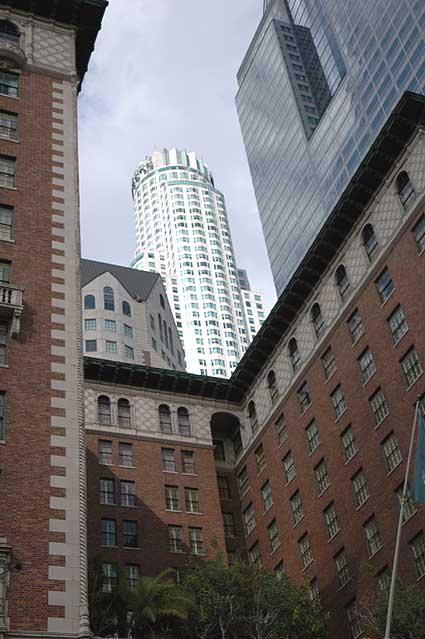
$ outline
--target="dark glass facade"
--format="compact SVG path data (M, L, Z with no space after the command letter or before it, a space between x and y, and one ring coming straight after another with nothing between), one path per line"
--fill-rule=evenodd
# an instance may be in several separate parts
M243 135L276 288L279 294L297 267L320 227L348 183L405 89L425 94L425 0L355 0L265 0L263 17L238 73L239 88L236 100Z

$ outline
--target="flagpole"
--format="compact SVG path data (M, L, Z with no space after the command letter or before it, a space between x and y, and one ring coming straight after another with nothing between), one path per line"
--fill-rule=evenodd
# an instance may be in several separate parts
M410 466L413 449L415 433L419 409L420 399L419 397L416 402L414 418L412 428L407 462L400 509L393 563L389 596L384 639L391 639L390 633L391 629L392 615L396 581L400 547L401 533L403 521L404 508L407 491Z

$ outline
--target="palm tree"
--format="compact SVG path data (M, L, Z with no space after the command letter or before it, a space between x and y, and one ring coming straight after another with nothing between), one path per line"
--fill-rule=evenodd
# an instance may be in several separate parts
M189 612L193 607L193 602L173 580L166 577L173 571L167 569L154 577L142 577L138 582L131 596L129 608L130 612L130 624L134 639L141 639L158 637L156 633L166 619L176 619L184 621L188 619Z
M128 602L130 597L130 587L124 567L117 562L109 562L115 575L109 587L105 588L105 578L103 570L104 558L98 555L89 562L89 573L88 588L91 631L97 636L105 636L115 632L120 636L126 636Z

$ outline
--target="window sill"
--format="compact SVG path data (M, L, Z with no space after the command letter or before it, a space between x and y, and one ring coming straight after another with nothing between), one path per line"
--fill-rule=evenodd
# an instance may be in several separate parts
M393 342L393 349L397 347L398 345L409 332L409 330L405 330L407 331L396 340L398 341Z
M410 391L417 382L424 374L423 370L418 377L408 386L406 390L409 391Z
M377 430L382 424L389 416L389 412L379 423L374 426L374 430Z
M357 455L359 451L360 450L356 450L356 451L349 459L345 461L345 465L347 466Z
M418 510L414 510L416 511L409 515L409 517L404 519L402 525L403 527L406 524L417 514Z
M303 520L305 516L304 514L297 522L293 524L293 529L295 529Z
M267 464L263 464L265 465L258 470L257 471L257 477L258 477L262 474L264 470L267 466Z
M320 497L327 492L327 491L330 487L330 483L327 487L320 492L318 493L318 497Z
M338 423L342 418L347 411L347 408L345 408L343 412L335 419L335 423Z
M302 568L301 573L305 572L313 562L314 560L312 559L307 565Z
M105 545L101 544L100 547L103 548L112 548L117 549L118 547L118 545Z
M169 553L173 554L177 554L181 555L186 553L182 550L173 550L169 549Z
M355 340L356 341L352 341L352 348L354 348L363 336L364 334L364 332L362 332L361 335L358 336Z
M0 139L8 142L19 143L19 139L15 139L5 136L0 135Z
M166 512L178 513L182 513L182 510L178 509L178 510L173 509L169 509L165 508Z
M0 238L0 242L1 241L9 243L15 243L15 240L14 239Z
M366 387L369 382L376 374L376 370L375 370L366 381L362 382L362 387Z
M333 537L328 538L327 544L328 542L328 544L332 542L337 536L341 531L341 529L337 529L339 530L335 532L332 536Z
M330 381L337 371L337 368L335 368L328 376L327 378L325 374L325 384L326 384Z
M342 590L352 581L352 577L350 577L343 585L339 586L337 590L338 592Z
M369 555L369 557L367 558L371 559L377 555L383 548L383 545L381 545L373 554Z
M403 458L398 464L387 473L387 476L390 477L400 466L403 462Z
M273 505L272 503L266 510L263 510L262 515L265 516L271 509Z
M187 514L199 516L203 515L203 513L201 512L185 511L186 513Z
M123 549L138 550L142 549L138 546L123 546Z
M318 449L320 445L320 441L319 443L314 449L309 452L309 456L311 457Z
M7 364L0 364L0 368L9 368L9 365Z
M310 401L310 404L305 408L301 411L301 417L302 417L306 414L310 407L311 407L312 403Z
M0 185L0 189L10 190L15 191L19 190L18 189L17 187L6 186Z
M285 486L287 486L295 479L296 475L295 474L292 478L286 481Z
M370 494L360 505L356 507L356 511L360 511L361 509L364 505L365 504L369 501L370 497Z
M132 505L120 504L121 507L124 508L134 509L138 507L137 506L136 504Z
M163 473L174 474L178 474L178 472L176 471L167 470L163 469L162 473L163 471Z
M396 289L394 287L394 289L387 298L383 301L381 301L381 308L385 306L389 300L393 297L394 294Z
M118 467L121 468L135 469L136 467L137 466L131 465L125 465L119 464Z
M198 475L195 473L182 472L181 474L186 476L190 476L195 477Z
M246 539L255 531L256 527L255 525L254 528L252 528L249 532L245 531L244 530L245 538Z
M281 545L280 541L277 546L272 550L270 552L270 556L273 556L277 551L280 547Z
M99 504L102 506L117 506L117 503L113 502L111 503L101 502L100 500Z
M0 441L0 445L2 445L6 444L6 440L2 439Z
M250 491L250 487L249 487L240 494L240 499L242 502L242 500Z

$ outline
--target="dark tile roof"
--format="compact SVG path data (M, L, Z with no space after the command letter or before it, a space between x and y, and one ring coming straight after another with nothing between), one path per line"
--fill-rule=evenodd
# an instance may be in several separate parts
M106 272L111 273L122 285L127 291L132 298L144 301L148 298L153 287L160 277L159 274L101 262L85 259L81 259L81 286L83 287L96 278Z

